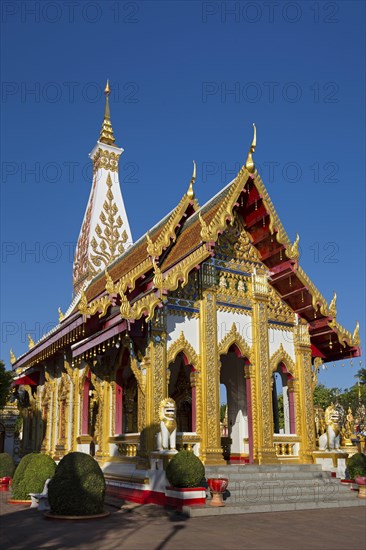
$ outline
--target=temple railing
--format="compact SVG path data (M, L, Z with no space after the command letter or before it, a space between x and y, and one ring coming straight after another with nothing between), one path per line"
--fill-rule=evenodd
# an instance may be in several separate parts
M140 445L140 433L131 433L129 434L123 434L110 438L110 442L117 445L119 454L125 457L137 457Z
M299 455L299 451L300 437L294 434L274 434L273 439L273 443L275 450L276 456L282 459L289 459L297 457Z
M198 446L201 440L200 436L194 433L184 432L177 432L176 442L177 450L183 450L183 449L195 452L196 453L196 446Z

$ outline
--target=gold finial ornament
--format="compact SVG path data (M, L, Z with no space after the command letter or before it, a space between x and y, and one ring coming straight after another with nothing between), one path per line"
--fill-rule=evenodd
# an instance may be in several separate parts
M298 233L294 242L294 243L286 249L286 253L287 257L291 259L298 260L300 255L299 250L299 240L300 238Z
M252 155L254 154L256 147L256 126L254 122L253 124L253 138L251 146L248 155L245 166L247 170L251 173L255 173L255 166Z
M32 349L33 348L35 344L31 336L29 334L28 336L28 341L29 339L28 345L28 349Z
M64 319L64 315L61 310L60 307L58 308L59 322L60 322Z
M353 345L358 346L360 343L359 327L359 323L357 320L356 325L356 326L354 330L352 340L353 338Z
M195 199L195 195L193 187L194 184L196 179L196 164L194 160L193 161L193 172L189 187L187 193L188 198L191 200Z
M11 348L10 350L10 362L12 366L16 361L16 358Z
M107 80L106 86L104 91L106 98L104 118L100 135L99 141L106 144L110 145L114 145L115 140L111 123L110 116L109 98L110 92L109 80Z
M329 312L331 316L336 317L337 313L336 303L337 299L337 295L335 291L333 297L329 306Z
M106 268L105 270L105 275L106 279L105 290L109 293L107 294L112 295L115 291L114 284L112 279L107 270Z

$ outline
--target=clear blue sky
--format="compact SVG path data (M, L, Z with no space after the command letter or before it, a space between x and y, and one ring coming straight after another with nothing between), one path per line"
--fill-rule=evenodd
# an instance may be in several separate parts
M1 229L2 251L1 310L1 357L8 363L10 346L18 356L27 349L27 332L37 338L56 321L58 305L64 312L72 299L72 243L76 244L91 185L88 155L99 136L104 106L103 87L108 76L112 85L111 105L112 121L117 143L125 149L120 164L122 191L135 240L177 204L188 186L194 158L198 164L196 191L201 205L227 183L245 160L252 135L252 121L257 123L258 141L255 161L289 236L301 235L302 266L329 301L335 289L338 295L338 320L352 332L357 318L364 336L365 162L365 6L363 2L128 2L99 2L2 2L2 136ZM331 386L350 387L359 361L353 367L331 366L320 378Z

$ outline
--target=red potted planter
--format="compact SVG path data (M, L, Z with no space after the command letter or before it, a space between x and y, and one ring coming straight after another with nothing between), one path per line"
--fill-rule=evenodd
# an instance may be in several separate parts
M5 477L0 478L0 489L1 491L5 491L9 490L9 485L11 485L12 479L12 478L7 476Z
M209 503L209 505L217 507L220 506L225 506L223 499L223 495L227 488L229 482L228 478L208 478L207 481L211 494L211 500Z
M356 476L355 478L355 482L357 483L359 491L359 498L365 498L366 500L366 476Z

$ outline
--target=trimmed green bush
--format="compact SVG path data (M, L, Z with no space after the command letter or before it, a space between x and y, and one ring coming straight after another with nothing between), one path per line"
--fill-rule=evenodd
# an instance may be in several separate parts
M175 455L169 463L166 469L166 475L168 480L171 485L178 488L191 487L196 487L200 485L204 479L205 473L204 465L198 457L191 451L182 450Z
M348 459L347 468L349 473L350 479L354 479L358 476L366 476L366 455L362 453L356 453Z
M56 467L54 460L47 455L39 453L31 453L24 456L16 469L13 480L12 491L13 491L12 498L18 500L30 500L29 493L39 493L43 491L46 480L54 475Z
M52 513L59 515L69 515L78 516L98 514L104 512L104 499L106 486L103 473L98 463L89 455L79 452L73 452L68 454L62 459L58 465L54 476L50 482L48 488L48 498Z
M0 478L5 477L12 477L15 469L15 465L12 457L7 453L0 453Z

